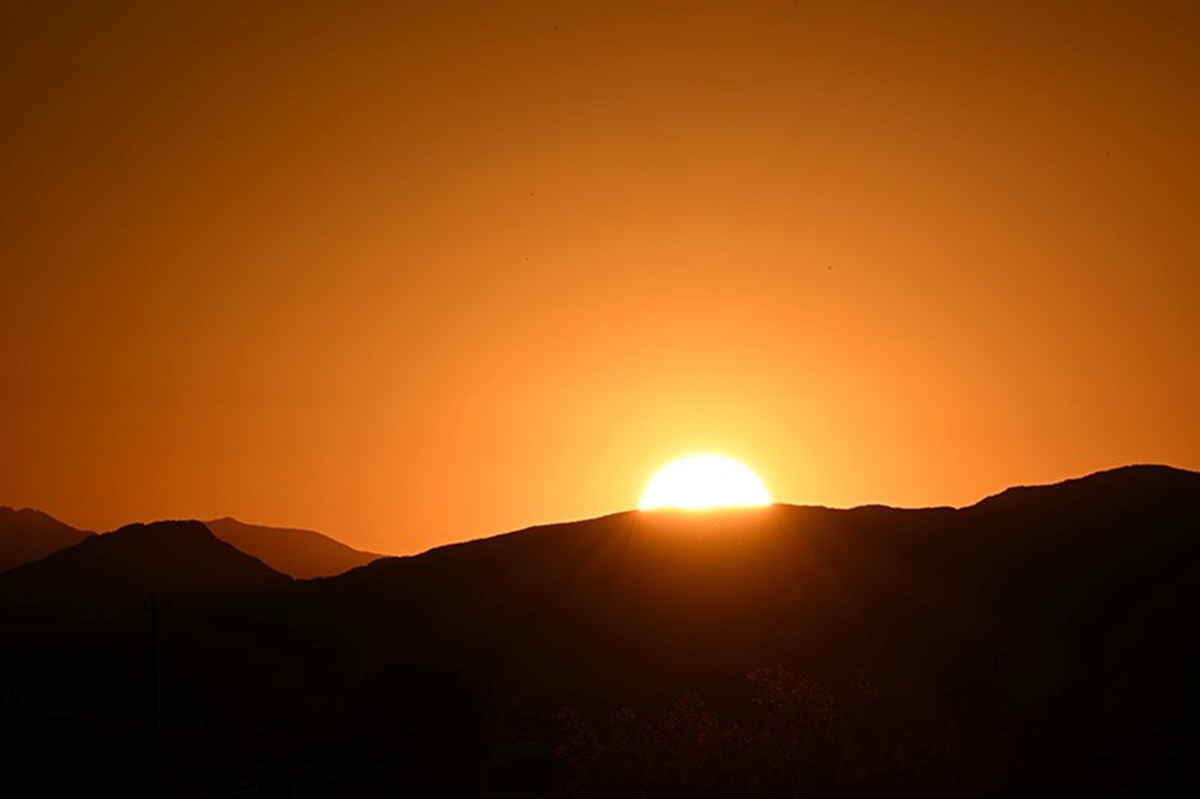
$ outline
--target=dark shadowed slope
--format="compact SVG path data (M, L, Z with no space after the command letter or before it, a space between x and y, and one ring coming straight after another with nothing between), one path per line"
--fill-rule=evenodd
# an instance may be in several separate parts
M94 534L71 527L44 513L26 508L21 510L0 506L0 571L4 571L73 545Z
M880 690L882 722L936 743L948 734L954 766L910 762L903 768L947 768L953 796L1057 796L1195 795L1200 656L1192 630L1200 596L1200 474L1159 467L1129 467L1051 486L1013 489L964 509L817 508L788 506L712 513L630 513L531 529L372 563L333 578L290 581L190 523L168 525L190 543L182 547L135 527L126 538L133 551L154 544L155 557L84 557L114 532L0 576L0 607L16 581L47 596L102 577L103 586L130 583L123 605L64 632L64 623L43 624L19 611L1 632L0 669L16 675L26 707L67 719L95 734L94 752L105 752L113 718L133 737L141 716L147 626L138 601L152 588L176 604L163 623L165 728L178 739L171 777L195 795L219 796L240 772L300 796L556 796L554 752L560 708L571 704L600 720L624 704L648 715L693 690L722 715L745 705L746 672L775 664L836 688L863 668ZM255 591L215 613L184 617L188 579L229 598L230 573ZM882 792L814 794L832 796L930 795L889 782ZM58 735L28 746L56 762ZM703 784L689 787L689 797L737 796ZM517 773L512 791L487 791Z
M1143 594L1184 579L1200 554L1200 474L1161 467L1129 467L1051 486L1010 490L969 508L909 510L873 507L844 510L789 506L698 514L629 512L576 523L545 526L429 551L416 557L385 558L345 575L296 588L296 601L310 605L316 616L354 614L360 630L380 624L407 634L380 639L384 646L412 646L425 639L438 651L485 650L499 662L531 658L524 676L543 670L548 683L530 679L530 686L589 681L591 675L561 668L565 656L598 661L596 668L635 672L642 683L649 669L673 677L787 657L813 662L850 655L911 662L915 671L923 668L918 642L941 660L990 657L999 633L1024 635L1041 626L1074 623L1078 614L1127 612ZM905 636L908 644L893 652L883 644ZM624 653L622 658L598 657L614 646Z
M1141 779L1171 785L1186 773L1179 742L1194 739L1200 701L1191 679L1200 661L1191 627L1200 599L1200 474L1150 466L1123 468L1052 486L1011 490L966 509L904 510L874 507L843 510L786 506L706 514L626 513L578 523L542 527L434 550L412 558L383 559L337 578L297 586L289 611L329 637L330 646L367 663L422 663L466 676L512 707L549 713L562 704L654 703L693 689L717 700L750 669L775 663L829 680L864 666L890 694L906 698L919 712L949 713L972 755L994 767L997 792L1028 790L1034 772L1045 777L1039 788L1069 796L1105 785L1119 794Z
M382 556L376 553L358 551L316 531L245 524L232 517L204 522L216 537L231 544L241 551L259 559L274 569L299 579L332 576L366 564Z
M15 709L0 717L0 738L6 749L4 784L10 795L146 795L148 720L154 716L170 735L237 714L254 721L278 718L282 700L263 710L260 705L278 696L275 684L294 685L288 652L263 630L244 626L237 603L257 594L287 587L291 579L218 539L198 520L129 525L0 574L0 685L8 685L2 707ZM215 744L189 751L190 763L203 773L223 770L223 750ZM154 796L204 796L191 787L199 778L190 772L178 787L153 792ZM146 611L153 593L161 611L152 615ZM213 736L223 740L238 733L223 728ZM288 703L299 703L296 694L287 694Z
M173 599L220 599L285 585L290 579L215 537L202 523L194 521L170 521L147 524L133 524L104 535L89 537L80 543L0 575L0 605L60 605L71 602L141 601L152 591Z

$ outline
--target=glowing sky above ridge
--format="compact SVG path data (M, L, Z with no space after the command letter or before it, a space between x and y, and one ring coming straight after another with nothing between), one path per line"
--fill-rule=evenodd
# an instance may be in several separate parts
M1196 3L913 4L772 2L638 3L257 4L133 3L7 4L0 12L0 186L0 442L0 504L38 507L78 526L104 530L136 519L221 517L322 530L358 547L400 554L459 539L632 508L647 475L682 451L720 451L754 466L780 503L962 505L1015 483L1049 482L1124 463L1155 462L1200 469L1200 236L1200 17Z

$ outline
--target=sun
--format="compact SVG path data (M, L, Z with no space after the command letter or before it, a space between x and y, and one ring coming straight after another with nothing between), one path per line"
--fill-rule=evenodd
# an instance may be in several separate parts
M699 510L723 507L767 506L772 502L769 492L763 482L750 468L738 461L724 456L706 454L686 457L675 461L659 469L648 482L639 502L639 510L668 508Z

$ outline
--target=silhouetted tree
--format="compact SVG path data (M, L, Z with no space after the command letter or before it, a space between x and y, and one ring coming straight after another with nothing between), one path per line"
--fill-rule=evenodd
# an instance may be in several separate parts
M568 708L562 713L563 735L558 754L567 765L574 797L745 797L838 797L970 795L952 740L944 730L918 734L888 718L877 687L860 671L841 700L821 684L778 666L753 670L747 677L751 700L736 721L723 720L697 695L689 693L661 714L642 719L628 707L610 714L606 728L598 730L579 712Z

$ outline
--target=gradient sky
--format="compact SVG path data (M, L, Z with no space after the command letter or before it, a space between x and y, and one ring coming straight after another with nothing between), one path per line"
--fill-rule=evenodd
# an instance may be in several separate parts
M467 537L632 508L652 470L680 454L710 450L742 459L761 474L779 501L820 504L962 505L1014 483L1049 482L1133 461L1200 467L1200 3L970 3L638 2L586 3L3 3L0 7L0 504L38 507L76 525L104 530L133 520L234 515L247 521L318 528L356 546L400 554Z

